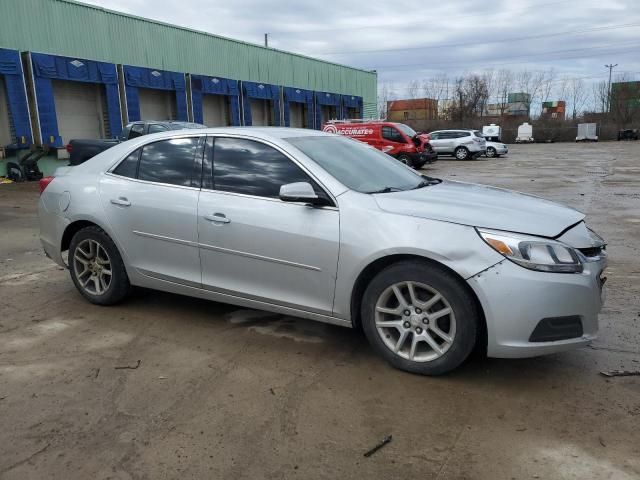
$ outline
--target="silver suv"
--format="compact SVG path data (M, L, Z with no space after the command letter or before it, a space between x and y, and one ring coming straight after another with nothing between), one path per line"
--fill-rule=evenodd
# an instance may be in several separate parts
M452 155L459 160L465 160L478 157L486 153L486 141L481 132L476 130L459 129L461 130L442 130L431 132L431 144L435 151L440 155Z

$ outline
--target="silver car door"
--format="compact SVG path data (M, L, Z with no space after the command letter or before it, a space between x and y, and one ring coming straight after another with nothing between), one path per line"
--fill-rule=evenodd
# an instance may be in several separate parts
M446 142L446 139L444 139L445 134L443 132L439 132L437 133L433 133L430 142L432 146L437 153L441 153L445 150L443 148Z
M204 182L198 205L198 225L203 284L204 288L265 302L327 314L332 312L339 246L339 211L335 206L313 207L298 203L283 202L277 197L281 184L305 181L312 183L318 193L330 198L300 167L282 152L272 146L253 140L238 138L218 137L208 139L205 166L210 164L213 157L213 184Z
M197 207L204 137L193 136L158 141L147 144L131 154L110 172L104 175L100 183L100 197L109 224L129 264L142 274L193 286L201 286L201 275L199 253L197 246Z

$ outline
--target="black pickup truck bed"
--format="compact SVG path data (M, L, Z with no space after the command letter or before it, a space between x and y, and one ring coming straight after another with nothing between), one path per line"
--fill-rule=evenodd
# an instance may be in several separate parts
M87 139L71 140L66 148L70 156L70 165L78 165L100 153L120 143L143 135L162 132L171 130L192 129L206 128L207 126L195 123L176 121L140 121L129 123L124 127L120 136L115 139Z

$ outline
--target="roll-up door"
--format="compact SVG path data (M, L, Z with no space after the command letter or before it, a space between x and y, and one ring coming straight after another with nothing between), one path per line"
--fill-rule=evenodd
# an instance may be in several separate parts
M225 95L202 95L203 121L204 125L211 127L230 126L232 125L229 106L229 97Z
M101 85L90 83L59 80L52 81L54 99L56 107L56 115L59 132L64 145L73 139L92 139L105 137L104 115L102 109L102 98Z
M331 120L334 120L338 118L337 111L337 106L323 105L321 107L322 116L322 120L323 122Z
M8 102L8 98L6 94L6 89L3 77L0 74L0 147L3 147L12 143L13 143L9 113Z
M176 114L175 93L171 91L145 88L139 88L138 90L140 109L140 120L172 120L176 119Z
M273 117L271 113L271 101L267 100L259 99L255 98L251 98L250 100L252 123L253 126L273 126L274 124Z
M306 105L301 103L290 103L289 106L290 123L290 127L297 128L305 128L305 120L307 117L306 109Z

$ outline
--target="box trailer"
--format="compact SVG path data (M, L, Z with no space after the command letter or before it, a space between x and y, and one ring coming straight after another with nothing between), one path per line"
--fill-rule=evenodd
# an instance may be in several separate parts
M593 141L598 142L597 127L597 123L579 123L577 129L576 142Z
M518 127L517 136L515 140L516 143L534 143L535 141L533 135L533 126L526 122Z
M482 133L485 138L489 141L501 142L501 126L494 124L490 124L490 125L482 127Z

